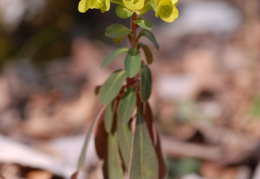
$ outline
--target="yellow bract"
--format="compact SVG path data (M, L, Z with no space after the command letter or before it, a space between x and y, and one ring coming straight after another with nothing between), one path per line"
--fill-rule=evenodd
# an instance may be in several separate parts
M132 11L136 11L140 10L144 7L145 1L146 0L123 0L123 2L126 8L127 8Z
M100 9L103 14L104 12L109 10L110 8L110 1L108 0L81 0L78 7L79 12L85 13L88 9Z
M155 14L157 18L158 16L163 20L167 22L172 22L176 19L178 18L179 14L178 9L176 7L177 3L178 5L178 0L162 0L158 2L156 2L156 5Z
M126 8L140 15L144 14L152 8L155 12L155 16L158 17L167 22L172 22L176 19L177 19L179 15L179 11L176 7L178 3L179 0L81 0L78 7L79 12L85 13L88 9L100 9L102 13L107 12L110 8L110 1L121 6Z

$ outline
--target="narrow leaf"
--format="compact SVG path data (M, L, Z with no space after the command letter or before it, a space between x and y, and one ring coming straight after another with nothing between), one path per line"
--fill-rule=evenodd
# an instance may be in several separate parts
M136 106L136 94L134 89L132 88L134 87L129 87L124 95L120 101L119 104L117 112L117 119L121 122L125 124L129 122L130 118L131 118L133 113Z
M144 116L143 118L142 114L138 113L137 117L135 134L134 136L134 140L133 155L130 173L130 179L137 179L135 178L144 179L158 179L159 174L158 171L159 168L156 153L149 135L147 127L145 123Z
M149 98L151 94L152 86L152 79L151 72L148 66L146 65L142 65L141 70L141 76L140 93L142 101L147 101Z
M113 61L116 57L120 55L120 54L127 53L129 49L127 48L122 48L124 47L120 48L114 51L108 56L105 58L100 67L102 68L104 67Z
M131 11L126 8L122 6L117 6L116 11L116 15L121 18L124 19L132 16L134 12L135 11Z
M138 37L138 41L142 36L144 36L150 40L154 45L156 49L159 49L159 46L154 35L153 34L153 33L145 29L144 29L139 33Z
M118 150L117 141L117 135L115 132L114 134L110 133L108 137L108 167L108 173L109 179L124 179L122 168L120 162L119 154Z
M154 124L152 112L148 101L147 103L146 101L144 111L144 115L148 129L150 136L151 139L154 146L157 144L157 132L155 124Z
M119 71L117 71L110 75L110 76L105 82L102 86L99 91L99 97L102 104L107 104L109 103L116 97L120 90L123 83L126 79L127 77L125 71L121 70Z
M103 178L105 179L109 179L108 172L108 156L107 154L105 160L104 158L104 163L102 168L103 170Z
M146 103L145 112L145 119L147 124L148 130L154 146L155 146L155 150L157 157L159 165L159 179L164 179L166 174L167 170L164 159L161 148L160 138L158 132L154 123L153 116L151 109L151 108L148 102Z
M147 64L151 64L153 61L153 56L149 47L148 46L141 43L138 44L139 48L142 48L145 54Z
M106 109L105 112L105 120L104 118L105 129L107 133L111 133L110 132L112 128L113 120L113 102L112 102L108 104Z
M105 35L112 38L118 38L128 35L130 33L129 29L125 26L121 24L114 24L110 25L107 29L106 28Z
M129 87L124 95L120 101L119 104L117 112L117 127L118 135L119 149L126 169L129 169L129 166L131 154L131 148L132 134L131 130L129 126L129 121L131 118L135 109L136 105L136 94L133 88Z
M118 120L117 128L118 134L118 142L119 148L122 158L125 167L128 171L129 167L131 154L131 146L132 136L132 132L130 128L129 124L125 123L122 123L122 122Z
M157 133L157 145L156 143L155 149L159 165L159 179L164 179L166 175L167 171L167 170L164 159L162 151L161 146L160 138L158 132Z
M141 55L138 49L134 48L133 48L129 50L125 59L124 66L125 64L125 69L128 77L130 78L134 76L139 72L141 65Z
M92 131L94 127L101 115L104 109L104 106L103 106L101 107L100 107L95 118L91 124L91 126L90 126L85 138L84 144L81 151L78 163L78 171L81 170L85 163L86 154L86 150L88 146L89 140L92 133Z
M136 20L135 23L139 25L137 26L141 26L139 27L149 30L153 29L152 28L152 22L148 20L142 19L138 20Z

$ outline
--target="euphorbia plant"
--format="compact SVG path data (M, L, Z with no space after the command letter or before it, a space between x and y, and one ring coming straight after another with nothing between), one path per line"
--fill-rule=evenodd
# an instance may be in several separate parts
M124 65L124 69L118 70L111 74L97 92L101 102L104 106L100 109L94 121L91 126L82 151L79 162L78 171L83 165L85 156L85 152L91 131L97 121L98 125L95 134L95 139L96 147L99 158L103 160L103 173L105 178L112 179L122 179L126 178L133 179L163 179L166 173L166 169L161 151L159 136L154 123L151 109L148 100L150 96L152 88L152 78L149 66L153 61L153 57L149 46L140 42L144 36L152 42L156 49L160 48L151 30L153 24L148 20L141 16L150 10L154 10L156 16L167 22L173 22L178 16L178 11L176 7L178 0L81 0L79 4L79 11L83 13L90 9L100 9L103 14L110 9L110 3L114 3L118 5L116 9L117 16L121 18L127 18L131 17L129 28L121 24L113 24L106 29L105 35L112 38L117 42L121 42L126 37L128 37L130 47L120 47L105 58L101 65L102 68L109 64L121 54L125 54ZM144 52L145 60L141 60L141 52ZM76 179L76 173L72 176Z

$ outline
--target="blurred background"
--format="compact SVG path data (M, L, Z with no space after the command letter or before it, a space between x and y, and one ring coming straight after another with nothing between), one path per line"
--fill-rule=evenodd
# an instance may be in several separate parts
M178 7L181 15L175 22L170 24L162 21L154 16L154 11L144 15L154 22L153 31L160 45L160 51L155 50L148 40L154 54L154 62L151 66L153 77L153 90L151 101L154 116L161 135L162 145L168 167L168 179L260 179L260 32L260 0L180 0ZM110 11L103 14L98 10L91 10L84 14L80 14L77 9L78 1L50 0L0 0L0 179L59 179L68 178L76 170L77 160L84 140L84 136L100 104L94 92L95 87L103 83L110 73L123 66L123 56L102 70L99 67L103 59L120 45L115 45L112 40L104 36L104 29L115 21L129 25L129 19L121 20L115 16L115 6L112 6ZM96 158L93 139L88 147L86 166L82 173L82 178L95 179L101 178L100 162ZM124 41L120 46L124 46L128 43Z

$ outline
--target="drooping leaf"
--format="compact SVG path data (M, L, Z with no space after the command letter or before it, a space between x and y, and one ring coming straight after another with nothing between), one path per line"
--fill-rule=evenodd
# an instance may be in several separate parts
M107 151L108 135L108 134L105 129L104 122L104 113L101 117L101 120L100 120L95 133L95 146L97 154L99 158L100 159L104 159L106 157Z
M104 106L103 106L101 107L100 107L97 113L97 114L94 119L90 126L85 138L85 139L80 155L78 163L78 171L81 170L85 163L86 154L86 150L88 146L89 140L92 133L92 131L95 125L99 119L104 109Z
M107 133L111 133L110 132L112 128L113 122L113 100L112 102L108 104L106 109L105 112L105 120L104 118L105 129Z
M102 168L103 170L103 178L105 179L109 179L108 172L108 156L107 154L105 160L104 158L104 163Z
M153 120L153 117L152 112L150 107L149 102L146 102L145 104L144 111L144 115L145 119L148 129L150 136L151 139L154 146L157 144L157 130L155 124Z
M127 91L119 102L118 108L117 111L117 126L118 136L119 148L125 167L128 171L131 153L131 148L132 134L131 130L129 126L129 121L131 118L135 109L136 105L136 94L133 88L129 87Z
M110 133L108 137L108 160L107 164L108 170L108 175L109 179L124 179L124 177L122 169L120 162L118 147L117 142L117 135L115 132L114 134Z
M159 167L157 158L154 147L150 138L149 134L144 118L141 113L138 113L137 117L136 126L134 137L133 155L130 173L130 179L137 179L135 178L142 179L158 179L159 174L158 171Z
M147 45L140 43L138 44L139 48L142 48L145 54L147 64L151 64L153 61L153 56L150 49Z
M129 124L125 123L121 123L123 122L118 120L117 126L118 138L118 142L119 148L122 158L124 165L127 170L129 170L129 167L131 155L131 148L132 136L132 132L129 126Z
M155 148L156 153L158 161L159 167L159 179L164 179L166 175L167 171L167 166L166 168L165 162L162 151L161 146L160 138L158 132L157 133L157 142Z
M109 55L105 58L100 67L102 68L109 64L110 63L118 56L124 53L127 53L129 49L127 48L122 48L124 47L120 48L114 51Z
M118 38L128 35L130 33L129 29L125 26L121 24L114 24L110 25L107 29L106 28L105 35L112 38Z
M152 86L152 79L151 72L148 66L146 65L142 65L141 68L141 78L140 89L140 93L142 101L147 101L149 98L151 94Z
M129 50L125 59L124 64L126 72L128 77L130 78L134 76L139 72L141 65L141 55L138 49L134 48L133 48Z
M132 88L134 87L129 87L124 95L120 101L119 104L117 112L117 119L121 122L125 124L129 122L130 118L131 118L136 106L136 94L134 89Z
M121 18L124 19L132 16L134 12L135 11L130 11L130 10L122 6L117 6L116 9L116 15Z
M135 23L139 25L137 26L141 26L139 27L149 30L153 29L152 28L152 22L148 20L142 19L138 20L136 20Z
M164 159L161 148L160 138L157 130L153 120L153 116L151 108L148 102L147 101L145 108L145 119L147 124L148 130L154 146L155 146L155 150L157 157L159 165L159 179L164 179L166 174L167 170Z
M110 76L105 82L102 86L99 91L99 97L102 104L107 104L111 102L117 95L119 92L121 88L121 86L126 79L127 77L125 71L121 70L119 71L117 71L110 75Z
M138 38L139 39L143 36L149 39L154 45L156 49L159 49L159 46L157 42L155 37L152 32L151 32L148 30L144 29L139 33Z

